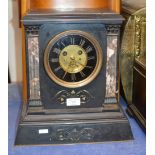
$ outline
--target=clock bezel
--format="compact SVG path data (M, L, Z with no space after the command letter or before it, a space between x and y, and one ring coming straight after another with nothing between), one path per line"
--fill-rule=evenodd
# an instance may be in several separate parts
M58 34L50 40L45 49L44 56L44 66L47 73L51 80L52 80L59 85L64 87L71 88L76 88L84 86L88 84L94 80L100 71L101 70L103 58L102 49L100 45L97 40L96 40L94 36L93 36L87 32L82 31L78 30L68 30L63 32L62 32ZM76 82L68 82L61 79L55 75L51 68L49 64L49 56L51 48L53 47L56 42L57 41L63 37L67 36L70 35L78 35L83 37L89 40L93 45L96 51L96 65L92 72L88 77L83 80Z

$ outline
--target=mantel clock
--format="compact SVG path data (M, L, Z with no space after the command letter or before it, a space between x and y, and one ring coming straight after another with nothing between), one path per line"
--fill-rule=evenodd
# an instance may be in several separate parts
M119 65L118 61L120 26L123 19L120 15L110 10L95 8L77 8L71 9L53 8L51 9L30 9L22 19L24 32L25 54L25 78L26 84L25 88L26 99L23 105L22 116L17 130L17 134L15 144L18 145L45 144L58 144L81 143L124 140L128 140L132 139L132 133L128 121L119 105Z

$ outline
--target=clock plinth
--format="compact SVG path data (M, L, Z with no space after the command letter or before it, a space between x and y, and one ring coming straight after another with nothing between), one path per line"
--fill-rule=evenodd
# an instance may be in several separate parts
M39 12L35 11L30 12L22 19L25 30L26 50L26 62L27 96L27 102L23 106L22 117L19 124L15 144L18 145L57 144L84 143L94 142L130 140L133 138L128 121L121 109L119 105L119 90L118 86L119 80L119 69L118 58L119 42L120 28L123 18L119 15L111 11L98 10L94 9L90 10L85 9L82 12L78 10L74 12L70 11L65 11L51 10Z
M62 144L83 143L101 142L110 141L118 141L131 140L133 139L128 121L124 118L118 119L120 118L111 118L107 121L104 117L103 120L92 120L90 121L86 120L72 121L54 122L49 124L39 122L41 123L34 125L36 124L27 124L21 125L19 126L15 144L18 145L28 145L49 144Z

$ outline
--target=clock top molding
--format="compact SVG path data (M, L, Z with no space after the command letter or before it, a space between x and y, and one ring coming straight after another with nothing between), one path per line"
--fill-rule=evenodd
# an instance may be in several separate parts
M110 10L98 9L74 9L74 11L70 10L63 10L52 9L48 10L31 10L27 12L26 16L23 17L21 21L25 24L25 23L29 25L28 23L31 23L32 21L37 24L38 24L42 21L46 22L45 23L50 21L51 22L65 23L66 22L77 23L83 21L81 22L89 23L90 20L91 24L94 20L94 23L98 23L103 22L106 24L107 23L113 23L114 20L115 22L115 24L120 24L124 20L120 14L116 14L116 13Z
M73 0L38 0L19 0L20 16L21 18L26 15L29 11L38 10L38 11L45 10L55 9L60 10L68 10L68 9L73 11L77 9L99 9L110 10L116 13L120 13L120 0L81 0L77 1Z

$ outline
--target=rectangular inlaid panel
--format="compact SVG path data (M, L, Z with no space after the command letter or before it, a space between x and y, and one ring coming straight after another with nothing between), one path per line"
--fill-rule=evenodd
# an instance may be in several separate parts
M40 88L39 71L39 49L38 40L38 36L28 36L28 53L29 69L29 86L30 96L30 100L39 100L40 98Z
M117 62L117 36L115 36L111 35L107 36L107 57L106 72L106 95L107 99L109 97L115 97L116 95L115 96L116 90L116 78L117 74L116 76Z

